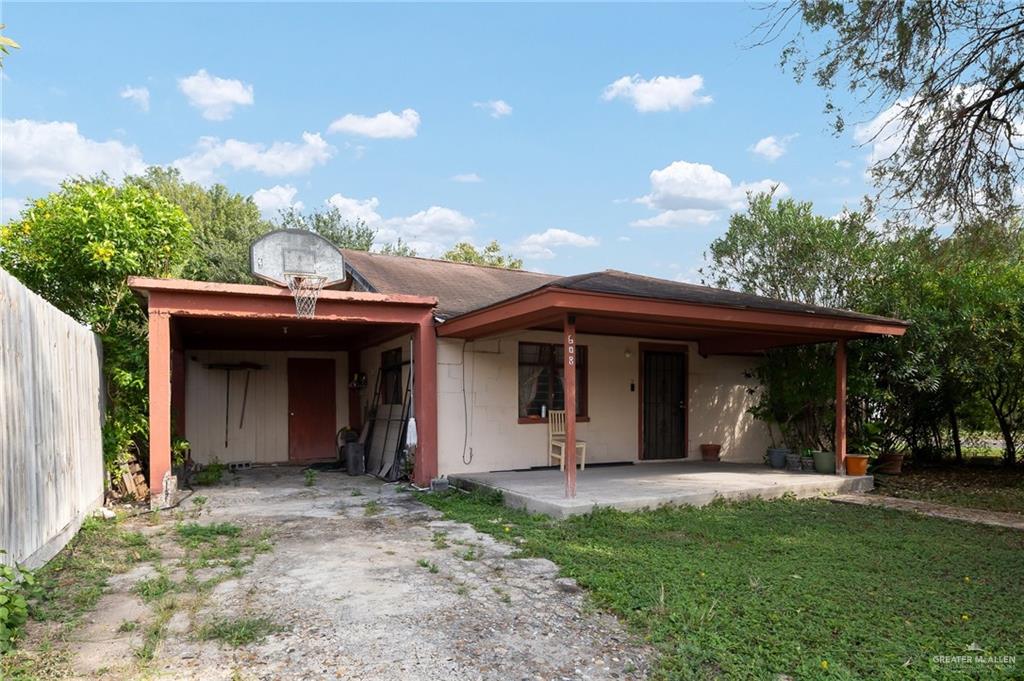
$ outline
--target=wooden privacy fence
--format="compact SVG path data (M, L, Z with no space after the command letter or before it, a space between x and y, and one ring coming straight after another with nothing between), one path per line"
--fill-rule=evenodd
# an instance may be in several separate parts
M8 552L0 560L36 567L50 559L72 538L86 515L103 502L104 482L101 429L103 416L102 348L97 336L24 286L0 268L0 548Z

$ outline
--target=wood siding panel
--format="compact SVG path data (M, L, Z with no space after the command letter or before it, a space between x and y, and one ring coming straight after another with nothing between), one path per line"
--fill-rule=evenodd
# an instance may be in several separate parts
M186 436L190 444L193 460L204 465L215 459L222 463L247 462L263 464L288 462L288 397L287 360L291 357L331 358L335 360L336 377L335 431L348 423L347 352L215 351L192 351L185 349L188 366L186 385ZM228 447L224 446L225 371L206 368L207 364L250 362L265 365L265 369L252 371L244 423L239 429L246 372L232 371Z

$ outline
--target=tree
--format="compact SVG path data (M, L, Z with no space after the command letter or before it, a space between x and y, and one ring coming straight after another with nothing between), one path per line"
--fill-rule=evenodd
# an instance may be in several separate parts
M191 226L181 209L165 198L133 181L115 187L105 178L67 180L56 193L30 203L18 219L0 227L0 265L44 298L101 336L104 346L104 369L108 394L104 438L105 458L111 471L123 464L134 448L146 449L148 434L146 378L147 352L145 316L132 297L126 281L129 275L166 277L180 275L191 254Z
M387 255L410 257L414 257L418 254L411 246L400 237L398 237L395 242L386 244L380 249L380 253Z
M293 208L282 211L277 222L278 227L284 229L300 229L312 231L323 237L339 248L365 251L369 251L373 245L376 237L376 230L368 226L361 218L353 221L348 219L335 206L322 211L315 211L305 214Z
M863 128L863 142L876 143L883 152L873 159L872 174L893 208L964 222L981 215L1005 219L1014 204L1013 190L1024 180L1020 125L1024 117L1024 10L1019 3L936 0L843 3L835 0L792 0L772 7L769 17L755 30L757 45L783 40L781 62L801 82L808 74L827 94L826 111L833 115L836 134L845 130L847 113L831 94L836 91L852 93L861 106L873 106L879 114L874 123ZM804 29L816 35L808 48Z
M871 216L869 205L864 212L847 212L834 220L815 215L811 203L785 199L776 200L773 192L749 195L747 211L731 215L727 233L710 244L706 265L700 270L707 284L779 299L840 308L851 305L859 293L851 287L868 284L863 279L877 247L877 236L868 226Z
M10 53L10 49L19 49L21 45L12 39L6 36L0 35L0 69L3 69L3 58ZM0 31L5 30L5 25L0 23Z
M523 263L522 259L515 258L508 254L502 253L501 247L495 239L482 249L478 249L468 242L459 242L441 256L443 260L511 269L522 269Z
M220 183L207 188L196 183L184 181L176 168L150 167L144 175L128 178L128 182L144 187L161 195L182 209L192 225L195 247L182 273L184 277L198 280L237 283L251 283L255 281L250 273L249 245L272 228L270 223L262 219L258 208L251 198L231 191Z

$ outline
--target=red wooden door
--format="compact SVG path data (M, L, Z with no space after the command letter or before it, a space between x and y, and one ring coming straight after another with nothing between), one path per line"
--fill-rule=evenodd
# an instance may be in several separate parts
M336 413L335 390L335 363L333 359L313 358L288 358L289 455L289 460L298 462L335 458Z

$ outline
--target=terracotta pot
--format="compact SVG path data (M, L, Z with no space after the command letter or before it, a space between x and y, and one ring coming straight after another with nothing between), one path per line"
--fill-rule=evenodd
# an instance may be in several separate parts
M721 444L701 444L700 448L702 456L702 460L707 461L720 461Z
M887 452L882 454L877 458L874 472L893 475L900 474L904 457L902 453Z
M846 459L846 474L849 476L863 476L867 474L867 468L869 459L868 455L854 454L847 454Z

